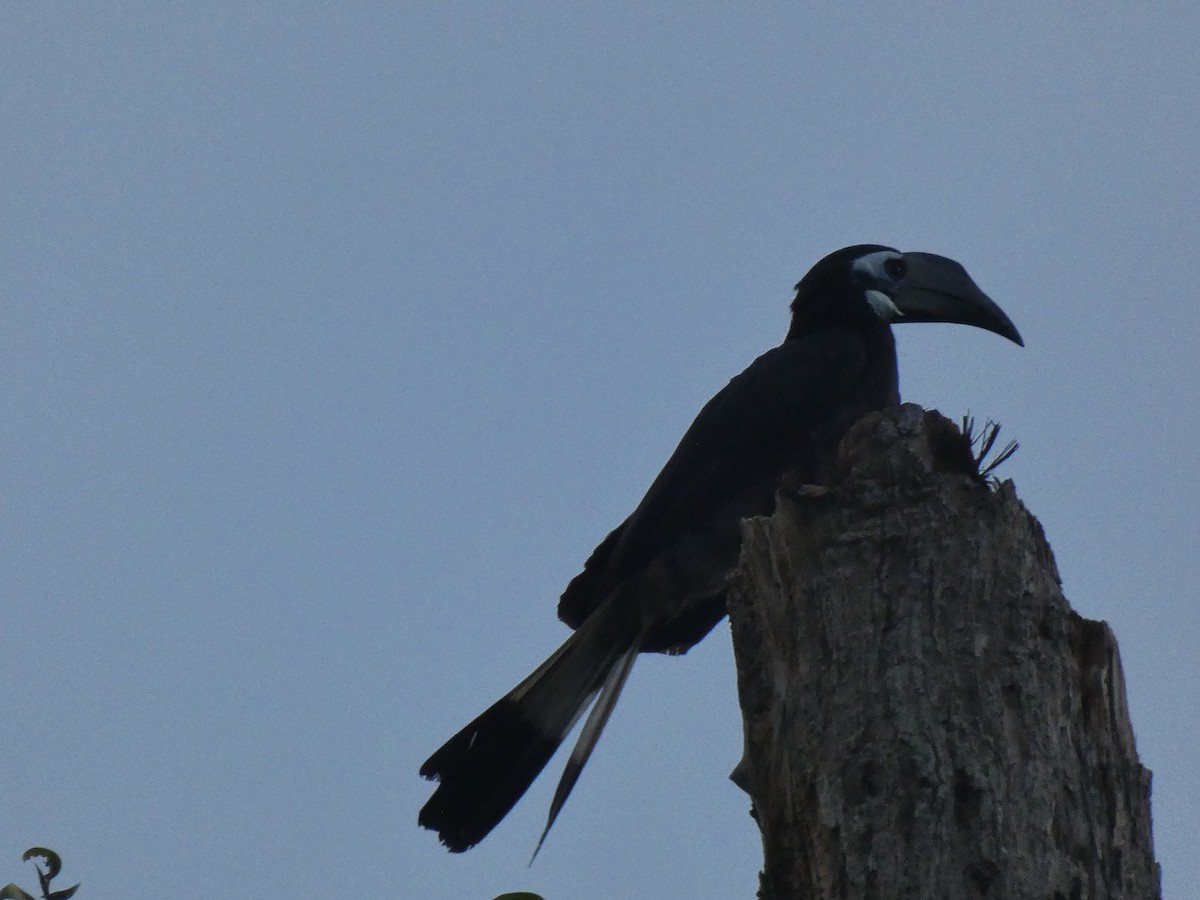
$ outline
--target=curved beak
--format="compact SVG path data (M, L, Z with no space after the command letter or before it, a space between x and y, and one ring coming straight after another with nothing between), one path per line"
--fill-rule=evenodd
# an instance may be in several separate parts
M891 299L902 316L894 320L895 324L906 322L932 322L955 323L976 326L1005 337L1023 347L1022 337L1009 318L974 282L963 267L953 260L930 253L910 252L902 255L908 267L904 280Z

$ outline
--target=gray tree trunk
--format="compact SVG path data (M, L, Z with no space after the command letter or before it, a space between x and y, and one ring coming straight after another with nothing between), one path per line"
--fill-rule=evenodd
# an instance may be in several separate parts
M760 895L765 900L844 898L962 898L1067 900L1159 897L1159 874L1151 844L1150 774L1137 759L1116 643L1107 624L1078 617L1064 599L1054 561L1040 526L1017 499L1010 482L992 490L979 478L958 430L939 415L908 405L863 419L845 438L833 490L784 489L775 516L746 521L742 566L732 582L729 604L747 749L734 779L748 790L763 837L765 862Z

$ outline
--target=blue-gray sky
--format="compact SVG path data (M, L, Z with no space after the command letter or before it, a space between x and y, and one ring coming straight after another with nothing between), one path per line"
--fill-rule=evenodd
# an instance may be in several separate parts
M1186 898L1200 881L1196 844L1200 490L1196 490L1200 239L1200 6L961 4L230 4L7 4L0 33L0 416L3 420L0 586L4 648L0 881L29 879L18 854L35 842L60 850L81 897L385 895L459 900L530 888L553 898L753 896L761 848L745 797L725 779L741 748L727 627L684 658L641 660L601 745L534 867L526 868L554 786L548 776L480 848L452 857L414 822L430 787L415 774L426 754L546 656L564 637L553 603L596 542L630 511L703 401L784 333L791 285L825 252L863 240L957 257L1021 327L1027 349L961 326L898 328L903 396L946 413L996 417L1023 448L1003 470L1046 529L1075 609L1110 622L1119 638L1140 754L1154 773L1154 832L1167 898Z

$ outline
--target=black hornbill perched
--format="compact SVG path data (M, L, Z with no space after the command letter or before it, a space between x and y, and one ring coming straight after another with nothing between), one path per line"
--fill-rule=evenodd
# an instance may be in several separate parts
M1020 334L1003 311L976 286L961 264L927 253L904 253L878 245L857 245L837 251L819 261L797 285L790 327L783 343L759 357L704 406L635 511L602 541L562 595L557 613L575 632L527 678L448 741L422 765L421 775L441 782L419 814L419 825L436 830L450 851L463 851L482 840L518 801L591 702L596 700L560 780L541 839L549 830L604 728L638 652L682 653L703 638L725 615L724 584L739 560L742 518L772 514L780 479L787 473L793 482L819 484L829 479L840 438L862 415L899 403L897 364L891 322L942 322L975 325L1022 344Z

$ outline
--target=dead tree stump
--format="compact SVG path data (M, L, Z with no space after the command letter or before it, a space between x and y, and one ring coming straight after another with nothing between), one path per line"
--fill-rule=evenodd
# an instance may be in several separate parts
M843 441L838 475L827 493L793 486L782 491L775 515L745 522L742 564L731 585L729 608L745 723L746 755L734 776L750 793L764 844L763 900L847 898L960 898L1073 900L1159 897L1159 875L1151 843L1150 774L1137 760L1116 642L1106 623L1082 619L1067 605L1044 533L1007 482L994 489L962 467L962 439L947 441L947 420L910 404L861 420Z

